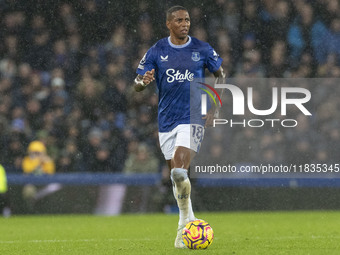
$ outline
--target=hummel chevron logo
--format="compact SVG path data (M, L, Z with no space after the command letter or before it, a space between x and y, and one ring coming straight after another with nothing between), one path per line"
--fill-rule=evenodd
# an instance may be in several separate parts
M160 55L161 61L163 62L168 61L168 55L164 57Z

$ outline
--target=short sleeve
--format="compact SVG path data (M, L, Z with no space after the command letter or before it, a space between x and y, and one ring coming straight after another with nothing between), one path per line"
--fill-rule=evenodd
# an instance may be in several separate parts
M208 44L207 58L206 65L208 69L211 73L213 73L217 71L221 65L223 60L215 50L209 45Z
M149 70L155 69L155 65L153 59L154 59L153 56L154 47L153 47L151 48L150 48L140 61L136 72L137 74L144 75L146 71L151 71Z

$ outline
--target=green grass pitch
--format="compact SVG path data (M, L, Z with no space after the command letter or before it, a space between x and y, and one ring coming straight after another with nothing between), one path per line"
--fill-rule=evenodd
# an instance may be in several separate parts
M16 216L9 218L0 218L0 255L29 254L70 254L74 255L79 254L139 254L252 254L287 254L291 255L308 254L340 254L340 212L299 211L297 212L242 212L220 213L197 213L196 216L209 222L214 230L215 238L211 246L206 250L178 250L173 247L178 217L177 215L152 214L138 215L126 215L114 217L107 217L80 215Z

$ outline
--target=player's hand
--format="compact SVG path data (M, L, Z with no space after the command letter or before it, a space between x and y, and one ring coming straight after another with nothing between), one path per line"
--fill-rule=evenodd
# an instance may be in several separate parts
M154 75L155 71L153 68L151 71L147 71L143 76L143 83L146 85L150 84L151 82L155 80Z
M201 118L206 120L205 123L205 128L213 126L214 115L210 112L209 112L203 117Z
M201 118L206 120L205 124L205 128L213 126L213 123L214 119L218 118L219 114L219 110L217 109L210 109L208 113L203 117Z

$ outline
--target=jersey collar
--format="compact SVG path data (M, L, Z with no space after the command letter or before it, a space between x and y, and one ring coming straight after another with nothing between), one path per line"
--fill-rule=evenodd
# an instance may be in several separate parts
M171 42L170 37L169 35L168 39L168 42L171 47L176 48L183 48L187 46L191 43L191 37L188 35L189 40L184 44L180 45L176 45Z

